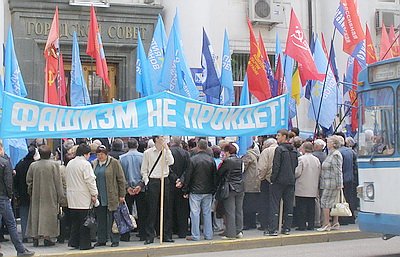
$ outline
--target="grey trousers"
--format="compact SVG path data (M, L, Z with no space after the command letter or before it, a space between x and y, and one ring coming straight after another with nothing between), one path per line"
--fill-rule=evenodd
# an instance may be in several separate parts
M225 236L233 238L237 236L236 235L242 231L243 227L243 206L244 192L240 193L238 193L234 191L230 191L229 196L227 199L223 200L224 210L225 208L226 221Z

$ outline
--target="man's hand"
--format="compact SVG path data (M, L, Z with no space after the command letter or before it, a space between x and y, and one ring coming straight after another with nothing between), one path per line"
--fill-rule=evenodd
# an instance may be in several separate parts
M124 204L125 202L125 198L123 197L119 197L119 200L120 204Z
M176 182L176 188L182 188L183 186L183 184L180 179L177 179Z
M97 195L93 196L91 196L91 201L94 205L95 204L97 199Z
M133 195L136 195L140 193L142 188L140 187L142 186L136 186L133 190Z
M130 195L134 195L134 189L132 187L128 187L127 189L127 193Z
M189 198L189 194L185 194L184 193L183 198L188 199Z

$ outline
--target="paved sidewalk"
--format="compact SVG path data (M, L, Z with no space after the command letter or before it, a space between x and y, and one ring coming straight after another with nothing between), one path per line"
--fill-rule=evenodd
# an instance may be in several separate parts
M70 256L68 257L83 256L87 257L92 256L100 257L103 256L107 257L111 256L172 256L182 254L220 251L242 249L290 245L309 243L316 243L333 241L357 239L373 237L379 236L375 234L368 234L360 232L357 225L350 225L348 226L342 226L340 230L336 231L326 232L309 231L305 232L294 231L289 235L280 235L276 237L264 236L262 231L254 230L244 231L244 238L233 240L222 240L220 236L215 235L213 240L203 240L194 242L183 239L175 239L175 243L163 243L161 246L156 239L155 244L145 245L134 235L131 236L131 242L121 242L119 247L111 248L109 243L106 247L101 247L86 251L75 250L68 247L67 244L57 244L51 247L47 247L41 246L36 248L32 246L32 243L24 244L27 248L36 252L36 256ZM15 256L16 252L11 242L1 243L1 250L5 256Z

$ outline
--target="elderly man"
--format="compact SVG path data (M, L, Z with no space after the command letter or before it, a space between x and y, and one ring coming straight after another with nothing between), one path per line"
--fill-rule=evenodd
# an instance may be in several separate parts
M155 226L160 199L161 187L161 178L165 179L164 180L164 231L159 232L164 234L163 241L171 243L175 241L172 238L169 199L170 184L169 181L169 166L174 163L174 159L170 150L163 136L153 136L153 140L156 145L151 148L147 149L144 153L141 171L143 182L142 186L147 185L146 201L148 208L148 215L146 221L146 240L144 244L149 244L154 243L155 231Z
M261 180L260 191L261 191L260 198L260 204L261 202L260 211L260 216L261 229L265 231L263 235L268 235L268 228L270 221L269 208L270 210L270 180L272 172L272 167L275 150L278 145L276 139L272 138L268 138L263 144L265 147L260 156L258 161L258 165L259 179Z
M57 162L50 160L51 152L50 147L46 145L39 146L39 152L41 159L31 164L28 170L26 181L28 186L28 193L31 197L31 202L28 220L27 233L29 236L34 237L33 244L36 248L39 243L39 237L44 237L44 246L53 246L55 243L51 241L51 238L59 236L59 226L57 217L59 210L59 205L65 196L64 195L62 180L60 170L60 166Z
M303 154L303 155L299 157L299 163L295 171L296 182L295 187L295 192L297 219L298 226L297 230L303 231L307 229L308 230L314 230L315 216L315 199L319 193L318 191L319 179L321 171L321 165L318 158L312 155L313 150L313 146L311 142L304 142L300 148Z
M138 226L140 241L145 241L145 219L147 215L147 209L145 199L145 193L143 189L139 185L142 179L141 171L141 167L143 159L143 154L138 151L138 142L135 138L128 139L128 145L129 151L119 157L120 162L123 169L126 180L128 184L128 193L125 198L130 212L132 211L132 208L134 201L136 204L138 219ZM121 236L121 241L130 241L130 234L129 232Z

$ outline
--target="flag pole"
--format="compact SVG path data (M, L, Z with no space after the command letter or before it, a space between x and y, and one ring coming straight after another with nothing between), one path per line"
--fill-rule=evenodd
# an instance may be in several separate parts
M327 76L330 64L330 60L332 53L333 45L336 33L336 28L335 26L331 42L330 49L327 61L327 66L326 68L324 81L319 105L318 110L314 132L314 139L316 139L316 135L318 130L319 124L319 120L322 103L325 89L326 85Z
M161 175L160 180L161 178L160 192L160 228L159 226L160 233L159 231L160 237L160 245L164 244L163 243L163 235L164 237L163 231L164 223L163 225L164 217L164 190L165 186L164 177L164 171L162 167L161 172ZM163 159L164 165L161 166L164 167L168 166L167 165L166 160L166 155L164 151L166 151L164 147L164 145L162 149L162 154L164 154L164 158Z

